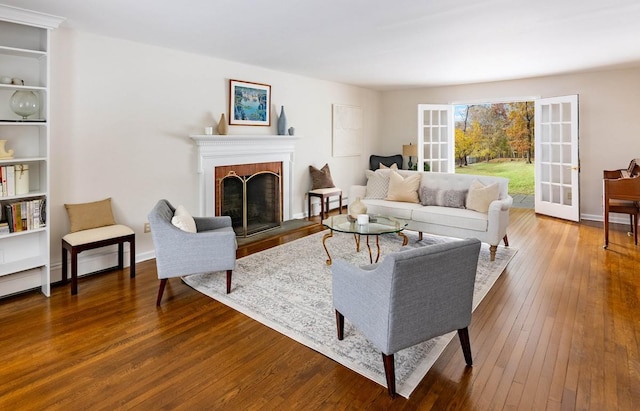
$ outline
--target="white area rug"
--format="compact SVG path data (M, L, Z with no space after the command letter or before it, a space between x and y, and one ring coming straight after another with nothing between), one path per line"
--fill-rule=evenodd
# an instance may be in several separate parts
M322 237L325 231L255 254L239 259L233 275L231 294L225 294L225 276L223 272L193 275L184 278L185 282L197 290L283 334L319 352L385 387L386 383L381 354L345 319L345 340L339 341L336 335L336 324L331 292L331 268L325 264L327 257L322 244ZM395 354L397 392L407 399L456 333L453 332L401 351ZM510 248L499 246L495 262L490 262L488 245L482 244L474 294L474 310L485 296L516 251ZM363 238L360 252L356 253L353 235L335 232L326 242L333 260L340 258L359 265L369 264L369 255ZM400 249L402 241L398 235L384 235L380 237L381 259L387 254ZM414 247L454 240L446 238L425 235L423 241L417 243L417 235L411 232L405 232L409 238L409 245ZM375 257L375 244L372 248Z

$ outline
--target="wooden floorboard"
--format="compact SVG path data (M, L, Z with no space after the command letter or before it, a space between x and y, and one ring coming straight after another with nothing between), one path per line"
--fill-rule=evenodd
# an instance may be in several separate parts
M158 281L153 260L136 264L137 278L129 279L127 270L81 278L77 296L71 296L67 285L54 285L50 299L36 291L0 300L0 409L40 410L47 409L309 409L347 410L360 409L401 410L484 409L558 409L637 410L640 406L640 252L622 226L613 224L609 249L604 251L601 224L592 222L574 223L537 215L528 209L512 209L508 234L511 246L519 250L473 315L470 331L474 367L466 367L458 339L454 338L408 400L401 397L391 400L384 388L312 350L199 293L177 279L169 280L161 308L155 306ZM322 230L320 223L239 248L239 258Z

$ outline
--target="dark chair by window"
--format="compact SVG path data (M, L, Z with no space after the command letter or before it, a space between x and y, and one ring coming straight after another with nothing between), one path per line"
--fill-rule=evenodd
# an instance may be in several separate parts
M369 160L370 166L370 170L374 171L380 168L380 164L387 166L385 167L390 167L394 164L396 164L399 170L403 168L403 156L400 154L391 156L387 156L371 155Z

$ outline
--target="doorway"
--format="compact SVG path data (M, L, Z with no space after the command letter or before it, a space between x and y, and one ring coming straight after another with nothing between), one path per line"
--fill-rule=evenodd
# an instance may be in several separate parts
M527 159L534 163L534 209L538 213L574 221L580 221L579 204L578 106L578 95L570 95L551 98L523 99L515 103L534 101L533 143L527 149ZM426 168L438 172L456 172L454 105L418 104L418 169ZM510 145L505 146L498 130L491 133L492 144L480 146L476 159L490 159L497 153L504 153L510 149ZM516 181L510 182L510 192L518 190L515 186ZM538 155L538 161L534 161L536 151ZM479 132L487 132L478 126ZM466 167L470 164L467 155Z
M455 142L455 173L499 176L509 178L509 191L514 200L513 207L534 209L535 181L535 149L534 145L535 127L535 103L531 99L521 101L472 104L458 104L454 106Z

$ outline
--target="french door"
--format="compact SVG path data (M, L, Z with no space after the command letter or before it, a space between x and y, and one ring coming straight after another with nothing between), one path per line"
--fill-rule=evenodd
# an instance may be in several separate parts
M455 164L454 159L454 131L455 127L453 114L454 110L452 105L418 104L418 154L417 171L423 171L425 163L429 166L429 170L433 172L444 172L453 173Z
M578 145L578 95L539 99L535 101L535 212L572 221L580 221L579 196L579 168Z

